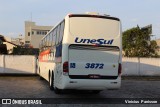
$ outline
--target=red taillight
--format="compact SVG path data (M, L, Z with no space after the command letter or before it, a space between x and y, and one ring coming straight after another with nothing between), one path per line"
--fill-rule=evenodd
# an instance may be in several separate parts
M68 62L64 62L63 65L63 72L67 73L69 71L68 68Z
M122 72L122 64L119 63L118 71L118 75L120 75Z

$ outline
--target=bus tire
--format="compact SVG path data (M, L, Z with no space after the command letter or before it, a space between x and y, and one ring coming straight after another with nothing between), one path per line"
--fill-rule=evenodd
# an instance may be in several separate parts
M58 87L54 87L54 92L57 94L61 94L62 90L57 88Z
M54 82L54 77L53 72L50 72L49 70L49 84L50 90L54 90L54 83L53 80Z

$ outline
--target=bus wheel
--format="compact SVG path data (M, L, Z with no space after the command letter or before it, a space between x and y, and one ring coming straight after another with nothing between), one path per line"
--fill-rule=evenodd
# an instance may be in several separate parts
M54 77L53 72L50 73L49 71L49 84L50 90L54 90L54 83L53 80L54 82Z
M61 94L62 90L57 88L56 86L54 89L54 92L57 94Z

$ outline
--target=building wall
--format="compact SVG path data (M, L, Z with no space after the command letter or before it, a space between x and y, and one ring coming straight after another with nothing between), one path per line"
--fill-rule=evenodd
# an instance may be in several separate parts
M33 47L34 48L39 48L39 43L42 38L46 35L48 31L50 31L53 26L40 26L36 25L36 23L35 22L25 21L25 44L27 44Z
M36 36L31 36L31 43L34 48L39 48L39 44L41 40L44 36L42 35L34 35Z
M0 55L0 73L12 73L16 74L14 73L25 74L36 74L36 58L35 56L23 55Z
M28 37L28 32L31 32L31 27L35 25L35 22L33 22L25 21L25 41L30 41L31 40L29 35Z

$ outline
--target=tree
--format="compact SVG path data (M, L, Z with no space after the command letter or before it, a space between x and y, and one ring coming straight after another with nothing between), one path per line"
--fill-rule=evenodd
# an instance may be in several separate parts
M142 30L137 26L137 27L132 28L123 32L122 42L123 48L123 50L125 54L125 56L130 57L157 57L158 55L157 56L156 50L158 47L156 41L152 40L151 41L151 36L149 32Z
M11 54L16 55L37 55L37 57L39 53L39 49L37 48L26 48L18 46L13 48L13 53Z

